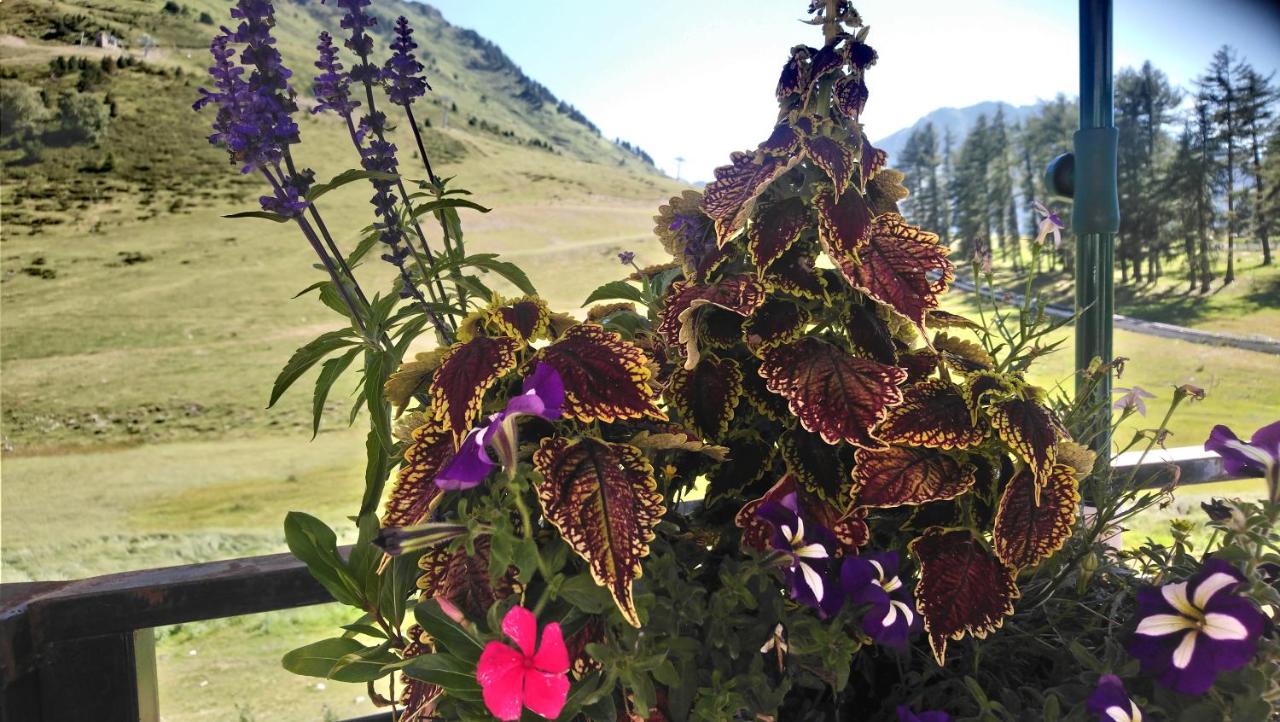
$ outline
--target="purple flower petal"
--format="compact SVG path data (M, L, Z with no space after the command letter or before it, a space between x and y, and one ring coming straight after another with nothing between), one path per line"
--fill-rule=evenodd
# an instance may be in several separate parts
M916 713L909 707L905 705L901 705L895 709L899 722L952 722L952 717L946 712L934 710Z
M565 391L562 379L555 369L544 363L538 363L531 375L525 379L521 395L513 398L507 404L504 413L510 415L525 414L538 416L549 421L554 421L563 417L563 406L565 398Z
M1135 722L1139 719L1140 712L1127 694L1120 679L1114 675L1107 674L1101 677L1095 690L1087 700L1086 707L1089 712L1099 715L1100 722L1121 722L1127 720Z
M1240 476L1253 474L1258 475L1266 473L1269 457L1264 450L1242 441L1225 425L1216 425L1204 445L1205 450L1215 452L1222 457L1225 470L1230 474ZM1268 430L1272 427L1264 427L1259 433Z
M474 428L465 438L458 452L435 478L435 483L440 489L453 491L473 488L481 483L498 465L489 458L484 438L489 427Z

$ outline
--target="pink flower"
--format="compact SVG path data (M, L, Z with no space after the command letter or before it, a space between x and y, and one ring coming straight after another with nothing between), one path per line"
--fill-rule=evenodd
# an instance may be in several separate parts
M532 612L517 605L507 613L502 622L502 631L520 647L516 649L498 641L489 642L478 661L477 680L481 686L486 707L498 720L518 720L524 707L547 719L556 719L560 714L566 701L570 685L567 675L569 664L568 654L559 625L553 622L543 628L541 643L535 647L537 636L537 622Z

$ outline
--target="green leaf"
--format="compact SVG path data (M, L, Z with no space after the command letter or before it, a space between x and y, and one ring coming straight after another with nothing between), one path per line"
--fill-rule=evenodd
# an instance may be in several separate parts
M593 578L588 574L580 574L566 580L559 589L558 596L566 600L583 612L589 614L599 614L613 606L613 601L608 591L596 584Z
M313 577L338 601L353 607L364 609L364 600L361 587L337 552L337 539L333 531L322 521L302 512L292 511L285 516L284 529L287 544L291 552L306 565Z
M408 602L417 591L416 583L420 573L417 566L417 561L420 555L406 554L392 558L380 575L381 587L379 596L380 602L380 609L394 627L399 627L404 618Z
M267 407L272 407L294 382L305 372L323 358L338 349L359 344L360 340L352 338L352 332L348 328L325 333L296 350L276 378Z
M361 349L357 347L351 349L339 357L328 359L322 365L321 371L317 378L313 398L313 439L317 436L328 394L334 384L350 365Z
M412 214L412 218L417 219L423 215L447 208L466 208L478 211L482 213L488 213L490 209L468 200L461 198L442 198L437 200L413 206Z
M359 263L376 245L380 239L379 234L375 232L364 235L356 247L346 259L347 266L354 269Z
M278 223L286 223L293 219L289 216L265 211L245 211L225 215L222 217L228 219L251 218L258 218L272 221Z
M620 299L637 302L644 303L644 297L642 291L625 280L617 280L605 284L595 289L581 305L585 307L595 302L610 299Z
M530 295L537 295L537 291L523 270L513 263L497 260L496 254L478 254L465 258L463 264L493 272L500 276L517 287L524 293Z
M392 462L388 452L379 438L377 431L371 428L366 438L366 458L365 489L360 508L360 515L375 512L381 499L383 489L391 470ZM357 401L357 410L360 405Z
M391 408L385 397L384 387L389 373L395 369L396 364L382 353L367 349L365 355L364 394L367 408L370 414L371 429L375 431L383 449L387 452L391 451L395 444L392 433L391 422Z
M438 654L428 654L415 657L402 668L403 673L412 678L437 685L459 699L465 701L478 701L482 699L481 690L476 678L476 669L474 663L469 664L450 655Z
M355 181L364 179L393 181L400 177L395 174L376 171L370 171L359 169L350 169L340 173L327 182L313 185L305 197L309 201L314 201L328 192Z
M429 636L441 645L443 649L459 659L469 662L474 666L483 651L483 646L468 630L444 613L436 599L429 599L418 604L414 609L415 618Z
M282 666L290 672L301 675L331 679L352 683L362 683L376 680L384 676L382 666L399 661L398 657L382 645L368 647L353 639L338 637L323 640L295 649L285 654L282 659Z
M480 279L474 276L458 276L453 279L453 282L488 302L492 301L494 294Z
M348 637L356 634L360 634L377 638L386 638L385 632L370 624L364 623L353 623L340 626L349 633Z

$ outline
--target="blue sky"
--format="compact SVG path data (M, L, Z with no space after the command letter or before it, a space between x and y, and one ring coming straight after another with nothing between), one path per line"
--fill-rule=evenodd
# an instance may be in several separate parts
M451 23L471 28L499 44L525 72L586 113L607 135L640 144L666 172L675 173L677 155L685 158L681 175L687 180L706 180L733 150L752 148L766 136L777 113L771 90L791 45L819 43L821 31L801 23L806 0L430 0ZM1076 3L1069 0L854 0L871 31L867 41L879 51L881 61L867 73L871 97L863 119L871 138L884 137L937 107L959 107L990 99L1025 105L1060 93L1078 93ZM1116 0L1116 68L1151 60L1176 83L1186 87L1205 67L1215 49L1226 42L1266 73L1280 68L1280 7L1260 0Z

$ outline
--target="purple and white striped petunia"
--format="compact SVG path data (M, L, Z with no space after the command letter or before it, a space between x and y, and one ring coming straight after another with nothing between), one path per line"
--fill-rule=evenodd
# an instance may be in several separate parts
M1190 580L1142 589L1137 594L1139 622L1127 647L1129 652L1141 662L1142 671L1173 690L1191 695L1203 694L1211 687L1218 673L1239 668L1247 664L1255 654L1258 640L1266 624L1266 618L1250 600L1235 592L1245 578L1239 571L1225 561L1210 558Z
M1236 476L1262 475L1267 481L1271 502L1280 502L1280 420L1256 430L1248 443L1242 441L1225 425L1216 425L1204 445L1205 450L1214 452L1222 456L1225 470Z
M935 710L916 712L906 705L901 705L896 708L897 717L899 722L953 722L951 715L943 711Z
M1098 715L1099 722L1142 722L1144 718L1142 712L1126 693L1122 681L1115 675L1108 674L1101 677L1095 690L1087 700L1086 707L1089 712Z
M904 647L911 632L919 627L921 622L906 587L897 575L899 560L897 552L883 552L845 558L841 570L841 582L850 603L870 605L862 620L862 628L876 643L899 648Z
M797 496L794 492L783 497L781 501L767 501L757 510L756 515L773 526L774 531L771 541L772 548L785 554L790 562L785 572L793 599L829 615L837 611L844 602L837 590L832 588L835 583L830 570L830 550L835 548L836 540L830 531L813 522L808 523L801 517Z
M522 416L536 416L552 422L562 417L565 392L562 378L550 365L539 363L532 374L525 379L521 394L510 399L503 410L489 417L485 425L472 429L464 439L458 452L435 478L435 485L444 490L465 490L479 485L499 464L511 474L515 471L518 449L517 420ZM489 457L488 448L493 449L499 461L495 462Z

